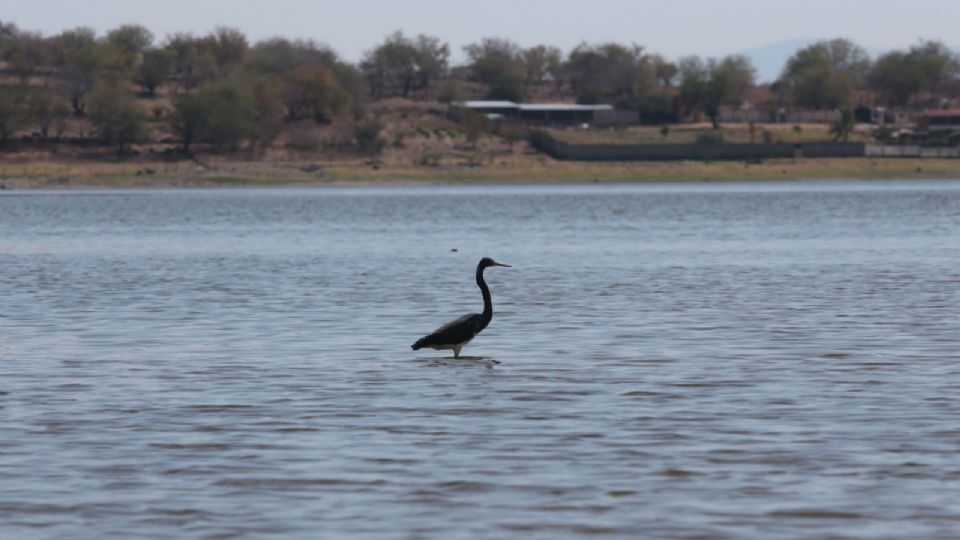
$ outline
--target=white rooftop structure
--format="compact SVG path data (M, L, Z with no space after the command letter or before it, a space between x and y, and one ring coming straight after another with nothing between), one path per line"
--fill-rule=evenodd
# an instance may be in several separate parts
M605 104L595 105L590 105L563 103L517 103L510 101L484 100L474 100L455 103L454 105L470 109L492 109L496 108L509 109L517 109L523 111L599 111L614 110L614 106Z
M519 109L525 111L543 111L547 110L552 111L597 111L614 110L614 106L605 104L597 105L567 104L566 103L531 103L527 104L519 104Z
M618 110L611 104L539 103L518 103L506 100L471 100L450 103L449 116L458 121L465 110L483 114L490 120L513 120L525 123L530 123L609 126L614 125L632 125L640 123L639 112L631 109Z
M476 100L472 101L467 101L454 103L457 105L468 108L517 108L518 104L514 102L510 101L482 100Z

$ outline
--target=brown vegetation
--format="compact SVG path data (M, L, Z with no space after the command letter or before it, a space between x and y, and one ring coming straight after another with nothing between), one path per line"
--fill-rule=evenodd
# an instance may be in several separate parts
M946 103L958 96L958 59L942 45L928 42L886 55L872 65L860 48L846 40L826 41L801 50L785 66L783 78L772 86L756 87L752 67L744 57L705 59L690 57L671 61L635 45L583 44L566 55L547 44L524 48L506 39L486 39L466 47L468 65L450 67L448 45L429 35L406 36L398 31L370 49L356 66L342 60L332 49L317 43L276 38L252 44L237 30L222 27L204 36L177 33L159 44L144 26L124 25L102 36L84 27L46 37L0 21L0 176L9 186L15 178L44 178L52 183L104 177L151 180L157 178L325 181L333 177L378 177L391 170L399 177L496 177L508 170L521 177L551 166L562 175L564 167L534 152L525 141L525 129L517 125L488 126L484 118L467 116L456 123L447 118L445 101L474 98L522 99L588 103L602 102L637 110L654 125L607 131L562 129L556 135L570 141L685 143L707 136L728 142L791 142L837 138L868 141L870 130L855 127L849 108L867 101L892 105ZM768 107L826 107L846 110L839 125L718 125L719 107L759 102ZM711 125L676 122L709 119ZM636 165L622 168L635 174Z

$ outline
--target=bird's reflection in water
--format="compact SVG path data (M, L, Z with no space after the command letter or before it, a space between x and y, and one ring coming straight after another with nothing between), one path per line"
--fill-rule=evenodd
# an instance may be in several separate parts
M490 369L502 364L500 361L490 358L479 356L462 356L457 358L449 357L424 357L416 358L415 361L424 367L443 367L466 368L471 368L484 367Z

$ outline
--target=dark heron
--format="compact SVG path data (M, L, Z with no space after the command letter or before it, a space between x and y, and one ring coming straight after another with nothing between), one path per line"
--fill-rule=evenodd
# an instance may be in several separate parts
M447 323L430 334L419 339L412 346L413 351L426 347L441 350L454 350L454 358L459 358L460 351L468 343L490 323L493 313L490 291L483 277L484 270L489 267L510 267L510 265L499 263L485 256L479 263L476 270L476 281L482 293L484 304L483 314L467 314Z

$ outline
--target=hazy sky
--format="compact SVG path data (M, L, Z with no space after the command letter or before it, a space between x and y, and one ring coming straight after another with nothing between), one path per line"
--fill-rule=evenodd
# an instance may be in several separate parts
M581 41L596 42L604 41L633 42L672 57L687 54L715 56L799 38L848 37L868 48L886 49L907 46L922 38L939 39L954 47L959 45L960 0L915 0L908 2L889 0L660 0L656 1L616 0L307 0L0 0L0 19L49 35L74 26L90 26L101 32L132 21L150 28L160 39L177 30L204 33L219 25L238 27L253 41L277 35L315 39L330 46L351 61L397 28L409 34L424 33L438 36L452 45L455 61L463 57L459 47L487 36L509 37L526 46L542 43L554 44L567 51Z

